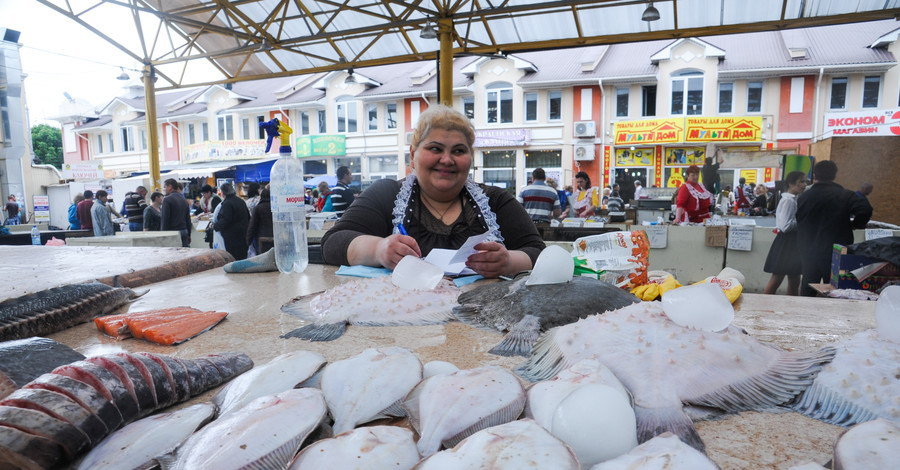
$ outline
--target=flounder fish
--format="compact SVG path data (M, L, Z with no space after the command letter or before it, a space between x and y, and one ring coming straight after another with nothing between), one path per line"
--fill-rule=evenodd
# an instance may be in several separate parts
M451 449L439 452L420 462L414 469L419 470L495 469L522 469L527 468L565 470L576 470L581 469L578 460L571 449L529 418L495 426L476 432Z
M420 459L412 433L409 429L396 426L369 426L360 428L337 435L333 438L320 440L303 449L290 466L288 470L319 470L328 468L346 470L410 470Z
M669 430L698 450L704 450L704 445L683 408L684 404L718 409L726 412L763 409L787 403L811 384L822 365L834 357L834 348L827 347L817 352L787 352L759 342L732 325L719 332L707 332L679 326L667 318L660 303L642 302L550 330L536 344L530 359L515 371L529 381L545 380L582 359L596 358L609 368L634 397L639 443Z
M347 282L318 294L312 294L295 298L282 306L282 311L299 317L312 323L282 335L282 339L295 337L312 341L331 341L344 334L347 324L366 326L393 326L439 324L453 320L452 310L460 290L450 281L444 279L432 290L403 289L394 285L389 275L377 278L360 279Z
M792 407L796 411L809 417L840 426L848 426L878 418L885 418L900 423L900 344L883 338L875 329L863 331L833 346L838 350L834 360L823 368L809 388L800 396Z
M400 404L422 378L423 366L417 357L407 349L396 347L374 349L370 348L352 357L328 364L322 372L320 387L334 421L333 432L338 434L351 430L360 424L389 416L406 416Z
M551 328L571 323L587 316L626 306L639 301L635 296L609 283L586 277L574 277L568 282L556 284L526 285L529 275L510 282L498 282L482 285L459 295L457 300L459 305L453 308L453 313L460 321L479 328L507 333L502 342L488 352L505 356L521 355L527 357L541 333Z
M843 433L835 443L834 450L833 466L835 470L848 470L881 469L895 468L900 460L900 423L882 418L855 425Z
M624 469L633 470L684 469L699 470L716 470L720 468L704 454L682 442L678 437L670 433L666 432L651 439L636 447L627 453L590 467L590 470L620 470Z
M403 405L407 412L411 424L420 436L416 446L423 457L430 456L439 450L442 444L446 447L453 447L463 439L482 429L512 421L521 415L526 399L525 391L517 378L505 369L495 366L488 366L472 369L466 369L447 374L436 375L423 380L414 388Z

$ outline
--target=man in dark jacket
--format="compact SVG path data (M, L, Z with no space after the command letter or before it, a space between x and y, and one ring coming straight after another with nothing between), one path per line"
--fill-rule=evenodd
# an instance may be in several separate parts
M811 283L830 282L831 262L833 247L835 243L846 245L852 244L854 239L852 230L865 228L872 215L873 209L866 199L860 198L852 191L845 189L834 182L837 171L836 163L826 160L816 163L813 170L815 184L797 197L798 244L801 250L802 266L801 296L816 296L816 291L810 287Z
M224 241L225 249L237 260L247 259L248 247L246 237L248 230L250 216L246 203L236 195L236 191L232 183L223 183L219 188L225 198L215 218L214 230L220 233Z
M179 231L181 236L182 247L190 247L192 224L190 218L190 208L185 198L181 192L181 184L174 179L170 178L164 182L164 190L166 195L163 200L161 207L161 230L166 231L170 230L175 231Z
M94 193L90 190L86 190L83 192L84 200L78 203L76 210L77 219L81 222L81 229L86 230L90 230L93 235L93 227L91 215L91 209L93 205Z
M147 206L145 199L147 194L147 189L143 186L138 186L135 191L127 194L124 201L124 207L128 217L129 223L129 231L136 232L143 231L143 213Z

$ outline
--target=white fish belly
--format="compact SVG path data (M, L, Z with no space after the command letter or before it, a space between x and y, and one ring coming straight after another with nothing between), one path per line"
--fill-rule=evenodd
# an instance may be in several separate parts
M308 320L326 324L346 321L355 325L383 326L416 325L446 322L454 318L452 314L452 307L456 305L456 301L459 291L450 281L444 280L433 290L408 290L397 287L391 282L390 275L378 278L355 280L340 285L326 291L314 298L310 303Z
M678 437L670 433L665 433L651 439L618 457L592 466L590 470L619 470L623 469L638 470L680 469L703 470L718 470L718 466L702 453L681 441Z
M220 408L220 415L224 415L241 408L256 398L288 390L293 388L313 375L325 364L325 358L321 354L309 351L301 350L291 352L275 357L268 364L257 366L228 383L225 387L216 394L212 401Z
M328 468L346 470L410 470L420 459L411 430L395 426L372 426L361 428L313 443L302 451L288 469L293 470L319 470Z

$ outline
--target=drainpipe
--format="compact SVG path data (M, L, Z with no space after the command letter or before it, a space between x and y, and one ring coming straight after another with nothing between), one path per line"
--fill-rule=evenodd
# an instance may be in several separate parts
M605 112L603 104L604 104L604 93L602 88L603 82L603 78L598 78L598 84L600 95L600 116L601 150L601 155L596 158L600 158L604 166L606 162L602 160L604 154L602 151L604 145L608 145L606 137L607 131L604 124L604 118ZM612 172L607 168L602 168L599 180L604 187L608 182L603 179L603 172L606 171Z
M814 109L814 124L811 141L810 143L815 143L818 139L818 122L819 118L820 96L821 80L822 82L824 71L824 67L820 67L819 73L816 85L815 95L814 100L815 100Z

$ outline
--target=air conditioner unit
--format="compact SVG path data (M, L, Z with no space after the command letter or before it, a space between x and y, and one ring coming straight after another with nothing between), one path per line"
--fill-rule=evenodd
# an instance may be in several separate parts
M593 161L595 158L595 154L596 150L594 144L575 144L574 149L574 161Z
M575 123L574 130L574 137L596 137L596 123L593 121L579 121Z

